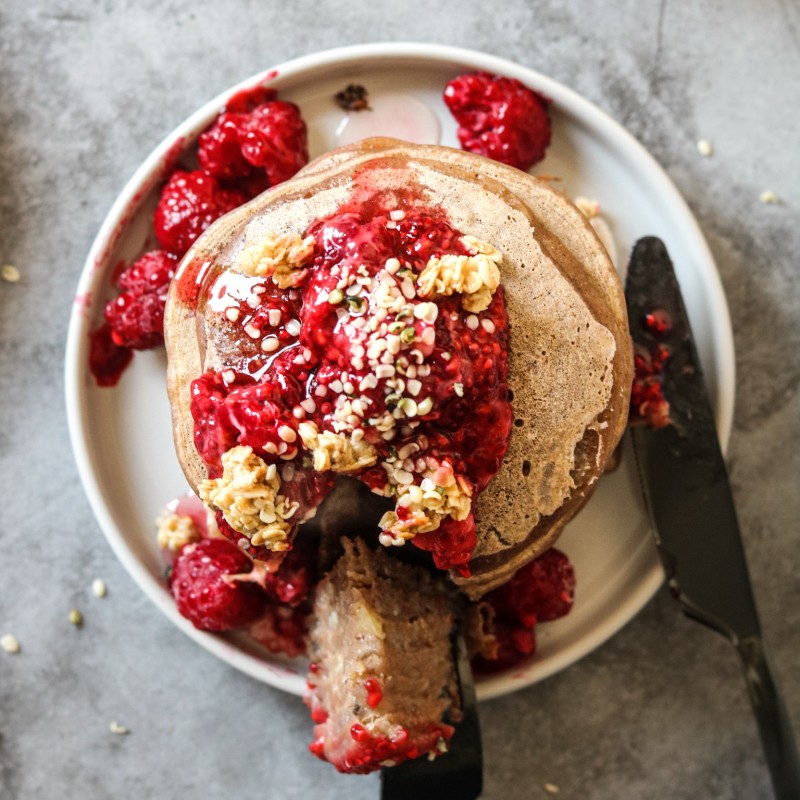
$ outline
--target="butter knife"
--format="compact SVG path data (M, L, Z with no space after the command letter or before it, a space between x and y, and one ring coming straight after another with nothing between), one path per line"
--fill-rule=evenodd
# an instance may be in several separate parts
M628 313L638 364L638 395L644 415L661 428L645 423L631 426L631 434L645 501L671 591L686 615L726 635L740 655L776 797L780 800L800 800L800 765L788 713L772 673L762 637L728 477L717 437L712 411L676 276L664 244L654 236L638 240L632 253L626 284Z

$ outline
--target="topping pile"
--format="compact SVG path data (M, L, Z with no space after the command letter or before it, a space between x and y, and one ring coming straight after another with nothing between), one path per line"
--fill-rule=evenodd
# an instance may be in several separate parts
M396 498L395 508L381 519L381 544L402 545L408 540L431 552L437 566L468 573L468 562L476 541L472 501L496 472L506 449L512 419L507 394L507 322L498 266L503 256L491 245L455 231L440 212L404 198L388 210L371 200L347 206L312 225L302 236L272 236L246 244L231 271L211 270L204 286L205 307L234 340L243 342L244 367L203 374L191 387L196 446L211 476L199 489L203 499L223 515L226 529L255 557L270 560L268 551L285 550L294 526L308 516L331 486L334 472L356 475L378 494Z

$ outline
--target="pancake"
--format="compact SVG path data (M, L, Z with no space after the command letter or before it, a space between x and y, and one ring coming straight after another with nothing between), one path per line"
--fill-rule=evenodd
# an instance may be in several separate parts
M616 271L589 222L564 195L528 174L459 150L434 146L417 146L390 139L373 139L331 152L311 163L293 179L274 188L214 223L187 255L170 290L165 317L169 392L177 454L189 482L196 490L207 477L206 468L195 447L190 382L205 372L243 369L243 341L203 297L203 281L197 278L197 298L188 289L207 263L215 270L234 271L237 258L248 243L270 234L303 234L315 220L329 216L358 194L373 193L389 200L413 189L426 205L444 210L451 225L465 235L490 243L502 253L500 272L510 330L508 386L515 421L501 467L473 504L478 535L468 577L454 572L452 577L469 596L478 597L508 579L517 569L550 547L593 489L626 426L632 370L632 358L623 293Z

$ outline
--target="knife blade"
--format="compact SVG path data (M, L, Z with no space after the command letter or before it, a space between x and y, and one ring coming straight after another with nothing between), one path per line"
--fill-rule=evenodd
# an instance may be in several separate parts
M714 419L677 278L663 241L649 236L637 242L632 253L626 283L626 297L637 368L633 394L631 435L645 502L671 591L686 615L722 633L734 644L741 658L776 796L782 800L800 799L800 765L788 714L772 675L763 641L727 472L716 434Z

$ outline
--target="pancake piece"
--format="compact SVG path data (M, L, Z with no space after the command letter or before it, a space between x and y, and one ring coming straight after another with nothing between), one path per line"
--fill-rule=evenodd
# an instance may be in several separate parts
M498 265L509 329L507 386L513 412L513 428L498 471L472 503L477 539L467 573L453 571L453 579L473 598L508 580L514 571L548 548L591 492L625 427L632 372L632 358L622 287L607 254L587 220L570 201L547 184L517 170L461 151L432 146L416 146L389 139L373 139L327 154L308 165L295 179L280 185L216 222L188 253L170 290L164 324L168 355L168 383L177 452L187 478L196 490L208 479L207 465L197 452L190 384L203 373L244 372L256 348L221 312L221 306L210 293L221 274L236 282L244 249L270 237L304 237L312 224L355 202L379 202L387 209L398 208L413 194L414 202L441 212L455 230L502 253ZM326 486L298 511L298 519L312 515L319 495ZM293 496L280 507L292 508Z
M307 701L316 723L311 751L343 772L365 773L412 758L446 752L454 728L446 721L458 717L459 700L451 637L455 623L454 607L444 586L425 570L401 563L383 551L372 551L363 540L342 540L344 554L317 587L309 636L309 656L312 663Z

